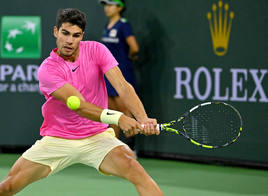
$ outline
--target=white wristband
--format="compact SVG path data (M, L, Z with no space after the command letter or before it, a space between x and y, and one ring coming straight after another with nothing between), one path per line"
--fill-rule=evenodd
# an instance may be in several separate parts
M104 109L101 114L100 119L102 123L109 124L113 124L118 126L118 123L119 119L123 113L118 111L108 109Z

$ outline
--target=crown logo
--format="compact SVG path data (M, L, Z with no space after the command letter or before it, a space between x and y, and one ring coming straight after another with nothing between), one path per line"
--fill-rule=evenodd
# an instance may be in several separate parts
M209 25L211 34L214 53L219 56L221 56L225 55L228 49L228 46L231 28L233 17L234 19L234 13L233 11L229 11L229 5L226 3L223 7L223 3L221 0L218 2L218 6L214 3L212 6L212 12L208 12L207 14L207 18L209 22Z

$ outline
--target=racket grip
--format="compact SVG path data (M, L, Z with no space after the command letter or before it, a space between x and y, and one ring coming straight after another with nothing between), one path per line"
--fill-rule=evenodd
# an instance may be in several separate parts
M157 129L161 131L161 125L159 124L157 124ZM144 128L144 124L141 124L142 128ZM138 129L139 133L140 132L142 131Z

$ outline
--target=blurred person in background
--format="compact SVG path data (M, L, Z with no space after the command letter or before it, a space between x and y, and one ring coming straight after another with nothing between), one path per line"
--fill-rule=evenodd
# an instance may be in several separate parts
M123 18L122 14L126 9L125 0L98 0L104 7L104 11L109 20L105 27L101 42L109 49L119 64L119 67L125 78L134 88L136 91L136 84L134 72L133 67L133 62L137 61L138 57L139 47L130 24L126 18ZM105 77L105 81L108 93L108 100L109 108L120 111L130 117L134 117L132 115L123 102L116 91L112 86L109 81ZM133 149L134 147L134 138L132 134L125 133L126 137L128 137L127 142L129 146ZM120 138L120 127L113 125L111 125L115 131L117 137Z

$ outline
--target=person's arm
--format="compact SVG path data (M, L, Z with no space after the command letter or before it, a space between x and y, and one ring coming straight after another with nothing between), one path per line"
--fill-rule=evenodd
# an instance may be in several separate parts
M134 35L130 35L132 36L128 36L126 39L126 41L129 47L129 56L132 61L134 61L138 60L138 56L139 48L138 44Z
M80 100L80 106L75 112L79 115L88 119L95 121L101 122L101 115L104 110L103 108L97 106L86 101L79 91L70 84L69 85L68 83L63 86L55 91L51 94L53 97L65 103L70 96L77 96ZM125 131L133 131L137 129L142 129L141 125L136 121L133 119L128 117L123 114L122 114L119 119L119 123L118 124L121 129Z
M124 103L126 106L137 120L138 121L142 124L144 124L144 126L143 133L147 135L148 134L157 134L157 136L160 132L156 129L157 125L157 123L156 119L154 119L148 118L143 105L136 93L134 89L124 78L118 66L116 66L106 71L105 75L112 85L116 90L118 94L122 99Z

